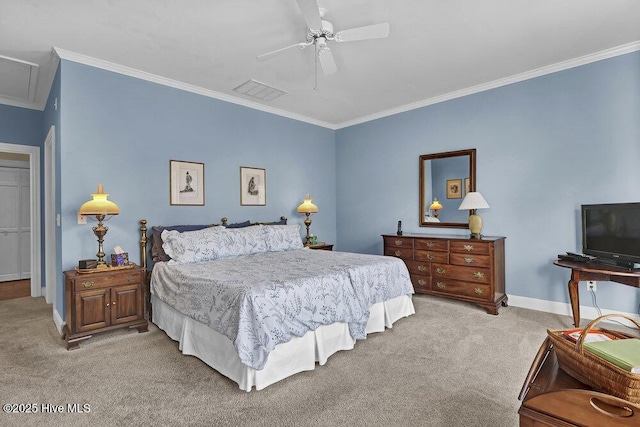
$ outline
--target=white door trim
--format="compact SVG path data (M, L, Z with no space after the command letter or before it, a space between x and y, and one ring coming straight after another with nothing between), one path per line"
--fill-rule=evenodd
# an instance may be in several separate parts
M48 304L53 304L54 308L56 304L57 287L56 272L57 249L56 238L55 213L56 182L55 159L56 142L55 141L55 126L51 126L44 142L44 217L45 239L44 238L45 252L45 299Z
M0 142L0 151L3 152L29 154L30 182L30 225L31 229L30 244L30 251L31 255L30 264L31 286L31 297L38 297L42 295L41 284L41 245L40 202L40 147L10 144Z

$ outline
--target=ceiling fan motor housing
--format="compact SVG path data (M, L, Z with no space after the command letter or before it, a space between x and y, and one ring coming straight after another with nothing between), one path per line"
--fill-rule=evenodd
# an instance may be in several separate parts
M333 32L333 25L327 21L321 20L322 25L322 29L318 30L309 29L311 31L307 34L306 39L309 43L320 37L328 38L333 37L334 33Z

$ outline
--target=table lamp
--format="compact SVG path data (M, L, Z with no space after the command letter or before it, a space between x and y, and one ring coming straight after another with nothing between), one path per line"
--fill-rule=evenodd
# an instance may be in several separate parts
M305 246L310 246L310 235L309 228L312 222L309 216L313 213L317 213L318 209L316 205L312 203L312 199L308 193L306 197L303 202L303 203L298 206L297 211L299 213L303 213L306 215L306 219L303 221L306 226L306 239Z
M475 213L477 209L489 208L489 205L479 192L470 192L465 196L458 210L470 210L469 223L469 227L472 238L481 238L481 232L483 224L480 216Z
M107 265L104 259L105 254L103 250L103 239L109 229L103 225L103 220L105 220L106 216L117 215L119 214L119 207L113 202L106 199L110 195L103 192L103 185L99 184L97 187L97 192L92 194L92 200L89 200L80 207L79 214L86 215L95 216L98 221L98 225L93 228L93 233L97 236L99 245L98 253L96 254L98 258L98 268L106 268Z
M434 198L432 203L429 208L431 210L434 212L434 217L436 218L438 217L438 213L443 207L440 203L437 198Z

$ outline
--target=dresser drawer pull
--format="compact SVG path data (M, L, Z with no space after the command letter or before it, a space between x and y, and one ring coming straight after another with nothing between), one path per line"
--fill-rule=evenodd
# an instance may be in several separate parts
M473 276L477 279L481 279L485 277L485 274L481 272L474 272Z
M480 295L484 293L485 292L484 289L480 288L475 288L474 290L475 294Z
M474 262L474 258L469 257L465 257L464 260L467 264L470 264Z
M126 281L130 283L136 281L137 277L136 275L131 275L126 278Z
M446 285L444 282L438 282L437 281L436 286L441 289L445 289Z
M402 253L400 250L396 250L395 252L395 256L400 257Z
M474 249L473 246L473 245L468 244L463 246L465 250L470 252L471 251Z
M420 286L424 286L428 283L425 280L421 279L420 280L419 278L418 283Z
M82 282L82 286L85 288L91 288L94 284L94 282L92 281L88 282Z
M436 268L436 272L439 274L445 274L446 272L447 271L443 268L440 267Z
M427 254L427 256L428 260L432 260L431 261L436 259L436 256L432 254Z
M427 267L423 265L420 265L417 267L419 271L423 272L427 270Z
M426 245L427 247L432 248L436 246L436 243L434 242L427 242Z
M395 242L396 246L401 246L403 245L403 241L401 240L396 240Z

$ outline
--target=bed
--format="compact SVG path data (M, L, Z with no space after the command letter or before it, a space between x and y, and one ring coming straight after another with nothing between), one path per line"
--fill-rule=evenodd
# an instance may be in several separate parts
M365 339L368 334L391 328L396 321L415 313L411 298L413 290L405 263L394 257L306 249L302 244L299 225L287 225L284 216L280 221L271 223L244 223L229 224L225 217L220 225L153 227L151 237L147 236L146 220L141 220L140 239L142 265L148 271L150 295L150 319L173 340L177 341L183 354L196 356L218 372L234 381L244 391L259 390L296 373L315 369L316 363L323 366L329 357L338 351L353 349L357 340ZM151 264L147 260L147 243L151 243Z

